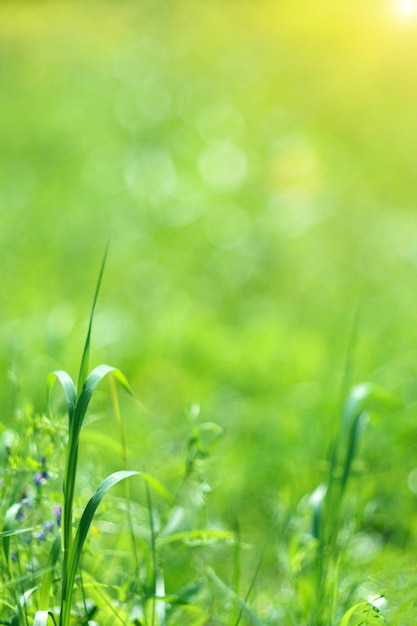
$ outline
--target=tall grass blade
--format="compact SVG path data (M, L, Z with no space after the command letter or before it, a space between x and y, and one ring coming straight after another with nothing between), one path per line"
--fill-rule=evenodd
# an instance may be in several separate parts
M80 366L77 389L78 389L78 395L81 393L88 375L89 365L89 360L91 337L94 314L105 266L109 248L109 243L108 243L105 250L94 295L92 307L89 320L88 330L84 347Z
M151 609L151 626L154 626L155 622L156 608L156 600L155 600L157 593L156 589L157 571L156 546L156 532L154 518L153 504L148 483L146 481L145 484L146 498L149 518L149 522L151 537L151 549L150 554L151 558L150 565L148 572L148 587L151 593L152 600Z
M233 556L233 584L234 590L237 596L240 596L241 578L241 544L240 529L239 520L237 515L234 520L234 531L236 538L236 542L234 547ZM231 617L231 624L235 624L238 623L240 614L237 604L236 609Z

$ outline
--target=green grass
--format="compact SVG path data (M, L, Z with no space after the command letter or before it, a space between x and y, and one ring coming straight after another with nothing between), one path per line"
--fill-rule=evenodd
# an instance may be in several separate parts
M46 626L50 623L65 626L90 620L97 614L100 623L142 624L146 626L175 623L203 624L214 623L239 625L243 620L256 625L273 623L278 614L282 623L303 623L314 626L384 623L385 595L368 594L364 599L356 592L361 578L347 576L348 549L357 532L351 522L356 510L348 512L343 508L364 424L377 410L395 406L395 399L373 383L354 386L347 399L338 434L331 448L327 481L311 494L306 508L309 530L295 532L298 514L276 513L263 548L258 552L256 568L242 573L242 544L237 517L233 529L212 520L207 526L206 499L210 489L203 468L222 430L214 423L198 423L199 407L192 407L189 418L191 430L186 449L184 474L175 494L169 493L156 478L137 470L119 470L103 479L84 507L75 506L78 501L80 436L90 403L98 385L108 374L117 379L128 392L132 392L123 374L111 366L101 365L88 372L92 324L107 252L100 271L82 357L77 389L66 371L56 371L49 376L48 388L58 379L64 392L67 417L67 436L45 416L34 416L31 408L17 422L15 432L6 433L8 440L3 447L6 457L3 467L2 504L4 520L1 534L3 543L2 567L4 625ZM115 547L109 547L106 532L98 533L99 541L86 541L90 532L94 533L98 508L107 492L120 481L140 475L145 480L145 497L141 512L148 516L146 529L136 518L129 488L117 506L128 525L114 523ZM281 576L294 590L293 602L276 600L274 605L255 609L257 581L270 543L276 543ZM65 457L62 473L63 490L61 504L54 505L59 467L51 471L50 460L39 451L59 439L61 446L54 446L55 462ZM198 559L198 578L194 579L193 564L183 555L178 562L170 547L177 544L188 545L190 550L205 546ZM120 435L122 464L128 468L128 455L115 387L112 383L113 404ZM166 592L166 579L181 577L192 576L177 592ZM169 505L162 516L154 502L150 487ZM19 433L26 432L34 438L19 446ZM224 562L230 562L226 582L219 577L218 570L225 576ZM108 565L96 572L91 559ZM55 512L55 521L43 518L48 509ZM283 539L284 532L289 534L288 546ZM279 525L283 536L275 537ZM86 542L88 558L83 559ZM248 587L242 597L242 584ZM342 590L347 583L350 592Z
M2 534L3 544L3 575L10 598L5 597L2 604L11 617L5 624L45 626L51 623L67 626L73 625L76 614L74 596L82 597L79 619L87 619L98 611L100 618L153 626L158 623L166 623L170 612L181 614L182 605L197 616L192 623L199 624L206 620L204 610L189 602L205 581L201 578L191 582L176 594L166 595L161 560L164 546L181 542L196 546L213 543L236 543L235 532L219 528L202 528L195 521L191 529L180 527L185 510L179 503L182 488L194 479L199 481L200 492L196 497L202 497L206 485L203 481L202 464L214 442L204 443L204 433L209 432L218 437L218 426L208 423L199 425L192 423L198 412L194 409L190 416L191 432L183 482L177 494L172 496L154 477L140 471L127 469L114 472L102 480L82 511L75 516L75 498L79 472L78 465L80 436L90 403L98 385L106 376L111 375L132 395L128 382L120 371L108 365L99 365L89 373L90 342L95 308L107 255L106 251L98 279L76 388L69 374L62 370L52 372L48 378L49 391L56 379L60 382L65 396L68 435L58 453L64 453L62 505L53 506L53 498L49 501L49 511L55 510L56 521L45 520L39 527L40 517L48 505L44 492L51 477L46 456L37 461L25 456L26 449L7 445L8 458L3 469L8 479L2 504L5 510ZM128 590L109 582L110 576L103 581L92 578L89 569L82 566L83 550L98 508L107 492L121 481L138 475L145 481L146 501L144 508L149 516L147 532L137 530L133 520L132 503L129 489L119 507L128 520L131 542L127 566L131 576ZM32 476L37 491L34 496L25 487L19 498L19 473L14 465L29 464L39 471ZM160 525L150 487L170 505L164 528ZM113 401L121 439L122 463L127 467L128 459L115 387L111 385ZM19 527L19 523L27 517L25 507L31 510L31 516L37 519L39 529ZM44 543L44 563L34 557L33 542ZM36 431L40 445L49 429L40 429ZM127 597L123 603L108 595L108 591ZM28 534L29 553L24 549L21 534ZM111 549L106 561L118 561ZM14 493L14 503L9 506L10 492ZM43 417L44 423L51 427L47 417ZM88 585L84 583L85 576L91 579ZM58 597L59 609L54 608ZM11 540L16 549L11 551ZM15 434L18 441L18 429Z
M53 390L53 417L46 415L45 380L64 366L76 382L85 336L85 313L103 249L110 238L112 242L95 317L90 363L110 363L123 372L147 413L127 394L116 395L111 376L94 390L82 428L71 436L78 468L72 508L77 521L103 478L119 471L138 471L158 481L175 500L175 505L138 477L116 486L101 503L82 556L83 578L76 577L74 608L85 618L84 598L109 614L91 621L114 623L110 607L119 606L124 619L161 620L162 603L152 601L156 580L155 555L162 569L166 597L190 593L198 614L173 602L164 604L168 623L224 623L249 622L253 613L266 623L309 624L328 600L326 620L339 624L350 607L359 606L342 626L360 622L363 602L383 594L387 602L381 613L389 623L414 624L415 474L416 341L415 302L417 221L414 184L416 22L401 17L397 3L364 3L215 1L63 2L3 2L0 9L0 62L2 67L0 185L0 417L3 518L28 496L24 522L3 538L13 552L20 549L20 564L3 555L0 598L9 623L15 610L45 610L41 591L54 563L49 607L60 607L61 558L55 562L52 533L42 542L24 543L49 520L56 528L54 508L61 504L67 440L66 398ZM349 449L349 433L338 434L346 400L363 380L398 397L398 407L373 420ZM235 543L184 547L184 534L204 529L234 534ZM319 574L314 563L323 533L328 543L332 522L340 539ZM162 541L159 533L171 517L178 540ZM37 485L33 476L48 471L48 483ZM79 402L87 368L75 385ZM334 521L327 503L337 501Z

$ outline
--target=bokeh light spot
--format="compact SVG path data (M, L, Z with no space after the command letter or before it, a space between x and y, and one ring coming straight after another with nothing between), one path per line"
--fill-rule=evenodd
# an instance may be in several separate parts
M233 142L225 140L220 142L214 142L205 149L199 159L199 171L205 183L210 187L219 191L224 190L233 189L240 185L245 177L247 170L247 161L244 152L237 147Z

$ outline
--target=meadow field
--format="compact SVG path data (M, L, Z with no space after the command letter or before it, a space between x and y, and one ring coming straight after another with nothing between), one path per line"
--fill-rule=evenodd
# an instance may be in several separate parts
M411 1L245 0L4 0L0 5L0 521L0 624L11 626L83 625L190 626L284 625L303 626L415 625L417 605L417 122L417 5ZM92 379L87 374L102 363L118 369L97 369Z

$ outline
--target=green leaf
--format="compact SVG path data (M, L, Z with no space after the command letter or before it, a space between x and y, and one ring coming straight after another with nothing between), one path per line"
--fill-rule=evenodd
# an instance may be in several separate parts
M140 475L140 472L136 471L118 471L108 476L99 486L96 492L89 501L82 514L74 541L73 552L75 562L78 566L78 561L94 515L104 495L115 485L122 480L136 475Z

